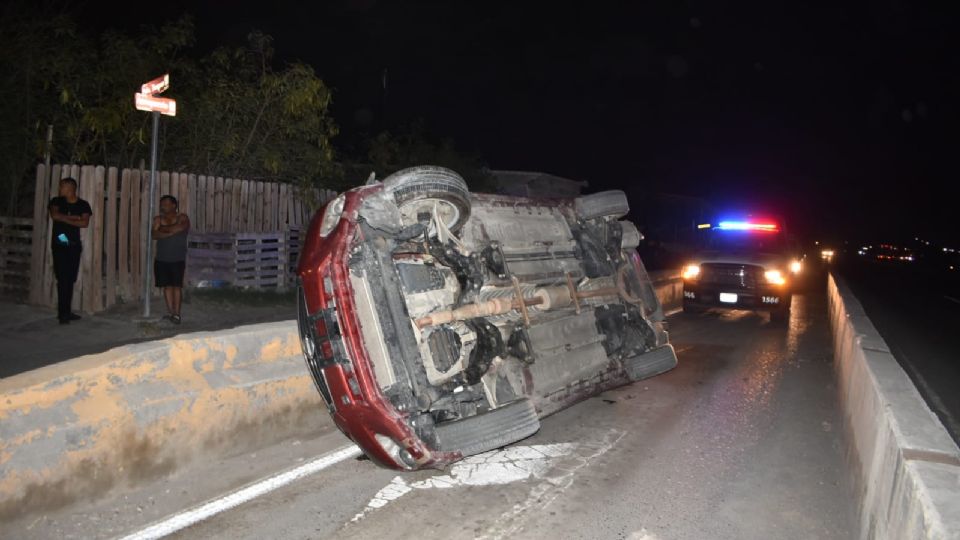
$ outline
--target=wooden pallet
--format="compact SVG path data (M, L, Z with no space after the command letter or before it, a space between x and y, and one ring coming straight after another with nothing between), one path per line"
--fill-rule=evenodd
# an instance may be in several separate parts
M203 233L191 234L188 238L186 285L193 287L224 285L256 289L285 289L289 284L286 234L282 232L271 232L267 233Z
M30 269L32 248L31 244L33 218L22 218L0 217L0 290L9 293L24 295L29 291L30 283Z

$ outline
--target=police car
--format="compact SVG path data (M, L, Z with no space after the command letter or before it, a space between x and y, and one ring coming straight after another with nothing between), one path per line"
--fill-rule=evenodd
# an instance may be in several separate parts
M683 286L683 310L689 313L701 312L708 308L718 308L768 311L772 322L782 322L789 318L793 286L802 266L797 250L779 223L773 220L748 218L723 220L715 224L699 225L704 233L702 249L691 258L682 270Z

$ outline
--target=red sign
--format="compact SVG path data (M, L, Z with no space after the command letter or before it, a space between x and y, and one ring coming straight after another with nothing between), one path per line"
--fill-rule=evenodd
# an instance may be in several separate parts
M146 95L142 93L135 93L135 108L138 110L154 112L159 112L165 115L172 116L176 116L176 101L168 98L155 97L151 95Z
M146 83L141 86L141 94L152 95L162 93L169 88L169 73Z

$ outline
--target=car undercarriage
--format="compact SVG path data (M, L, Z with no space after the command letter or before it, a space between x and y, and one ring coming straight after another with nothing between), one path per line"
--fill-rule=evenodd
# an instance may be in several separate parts
M343 218L355 224L344 257L358 338L380 391L419 439L434 451L465 455L496 448L534 433L540 418L600 390L663 372L676 364L676 357L667 341L662 310L636 251L640 235L633 223L619 220L628 210L623 192L606 192L573 200L541 200L467 192L465 184L451 171L435 167L419 167L399 173L370 188ZM344 358L362 356L343 350Z

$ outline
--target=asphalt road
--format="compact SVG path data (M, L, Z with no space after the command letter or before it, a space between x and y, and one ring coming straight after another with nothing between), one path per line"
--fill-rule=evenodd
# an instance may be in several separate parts
M265 538L519 538L725 539L758 538L825 539L854 537L856 500L849 485L832 364L832 350L823 289L795 297L793 315L787 326L771 325L766 316L743 312L710 312L701 316L676 315L669 320L681 365L667 374L605 393L548 418L535 436L502 450L469 459L445 470L397 474L360 459L347 459L180 531L176 538L258 539ZM328 430L310 441L284 441L270 448L182 470L164 480L118 492L85 508L70 508L56 515L28 516L5 529L17 538L108 538L141 530L148 524L349 444L341 434Z
M931 409L935 412L954 439L960 445L960 393L956 390L960 381L960 277L960 272L935 271L920 264L879 263L853 258L839 263L838 271L847 281L851 289L901 365L913 381Z

